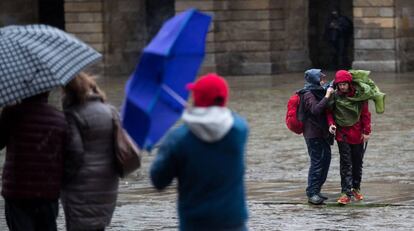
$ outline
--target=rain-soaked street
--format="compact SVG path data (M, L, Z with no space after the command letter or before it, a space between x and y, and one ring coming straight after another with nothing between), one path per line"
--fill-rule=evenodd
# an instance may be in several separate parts
M332 160L327 182L323 190L330 198L325 206L308 206L304 192L308 169L308 157L303 138L287 130L284 122L285 118L286 102L294 90L303 87L302 73L276 75L271 77L263 76L228 78L231 88L230 107L246 118L250 126L250 135L246 158L246 183L248 191L249 223L250 230L413 230L414 222L414 73L400 74L372 74L372 78L387 96L385 113L380 115L375 113L374 105L370 101L370 109L372 113L372 135L365 155L362 188L367 200L344 207L338 207L335 203L340 191L339 160L336 144L332 149ZM154 157L155 153L144 155L142 169L121 182L118 203L111 225L107 230L113 231L130 230L177 230L177 216L175 206L176 195L174 187L169 187L167 191L160 193L151 188L148 177L148 168ZM124 79L102 78L99 83L107 93L110 102L118 106L122 102ZM3 209L3 200L0 200L0 230L6 230ZM64 230L63 211L59 213L59 229ZM332 78L332 73L328 73L328 77ZM58 98L58 93L54 93L54 97Z

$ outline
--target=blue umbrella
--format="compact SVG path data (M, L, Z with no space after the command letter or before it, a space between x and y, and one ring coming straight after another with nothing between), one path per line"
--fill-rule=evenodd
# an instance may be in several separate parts
M166 22L164 24L156 36L144 50L139 63L133 74L129 80L126 87L126 97L122 108L123 125L126 130L139 146L144 149L150 150L153 146L180 117L185 107L189 93L185 88L186 84L193 81L203 60L205 51L205 41L211 19L211 17L194 9L190 9L177 15Z

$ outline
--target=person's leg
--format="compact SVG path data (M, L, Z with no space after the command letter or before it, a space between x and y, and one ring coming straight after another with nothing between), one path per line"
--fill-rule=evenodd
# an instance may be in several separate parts
M343 38L340 38L338 41L338 69L346 69L346 55L345 42Z
M331 42L331 44L333 48L333 66L335 69L339 69L339 62L340 48L339 39L336 40Z
M22 201L5 199L5 216L7 225L10 231L33 231L35 230L34 226L34 220L32 216L32 209L29 203L25 203L25 201Z
M341 192L347 194L348 196L352 196L352 191L351 193L352 185L352 167L351 150L351 145L345 142L337 142L340 156L340 165L341 185Z
M57 229L57 225L56 220L58 216L58 200L48 201L50 200L38 200L35 212L36 222L36 230L39 231L56 231Z
M352 172L352 180L353 178L352 187L355 189L360 189L360 186L362 177L363 159L364 155L363 144L356 144L351 146L352 152L352 167L353 165Z
M331 148L329 144L325 139L324 141L326 142L322 142L322 154L321 158L322 166L322 171L321 180L320 184L319 189L321 189L327 178L330 166L331 158Z
M316 138L312 138L310 139L305 139L307 146L308 152L310 159L310 165L308 175L308 187L307 185L306 193L308 197L312 197L314 195L319 193L324 171L323 173L324 168L323 167L324 163L322 162L323 152L323 146L322 142L323 139Z

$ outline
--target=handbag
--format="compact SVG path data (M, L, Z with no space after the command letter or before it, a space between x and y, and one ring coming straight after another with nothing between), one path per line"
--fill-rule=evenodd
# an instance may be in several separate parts
M119 115L116 109L112 109L112 115L114 134L114 148L116 163L119 174L122 179L139 168L141 165L141 156L140 151L134 142L131 138L123 128L120 121Z

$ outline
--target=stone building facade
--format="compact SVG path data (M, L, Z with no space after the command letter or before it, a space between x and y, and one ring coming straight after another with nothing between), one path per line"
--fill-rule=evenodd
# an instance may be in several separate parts
M75 0L1 0L0 5L0 26L12 24L45 23L57 26L77 36L104 54L104 59L99 68L108 76L125 76L131 73L139 59L141 51L167 18L190 7L195 7L214 16L214 20L210 29L207 40L207 54L201 72L216 71L223 75L266 75L287 72L302 71L313 66L329 70L330 50L323 37L323 26L330 9L334 6L341 8L344 14L353 20L354 30L352 45L348 51L354 68L391 72L410 71L414 70L414 42L414 2L409 0L284 0Z

